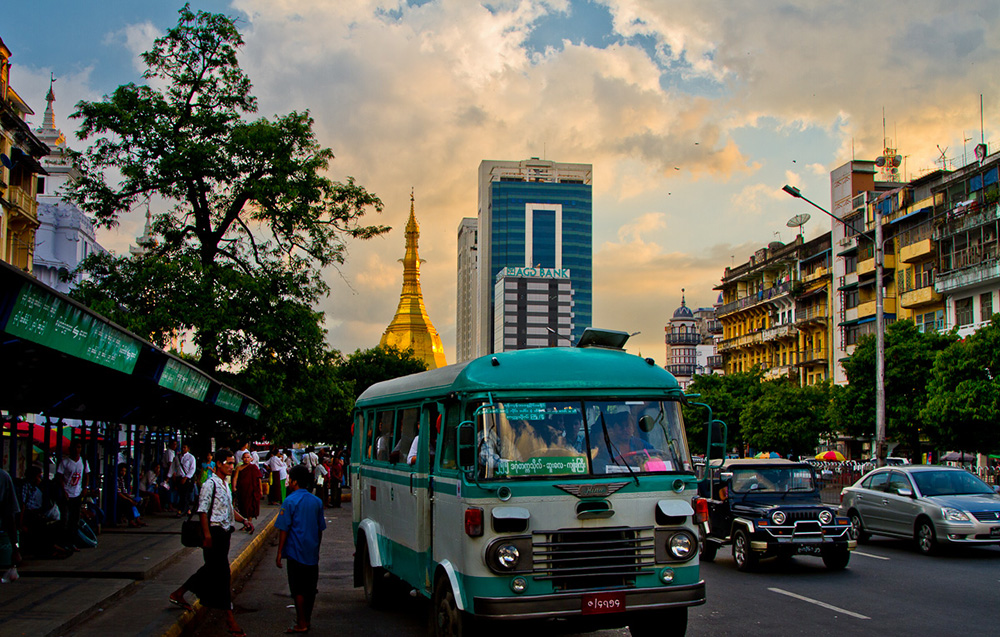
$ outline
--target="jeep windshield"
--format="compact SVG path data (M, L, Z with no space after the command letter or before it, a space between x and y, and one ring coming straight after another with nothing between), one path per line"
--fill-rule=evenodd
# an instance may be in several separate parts
M815 484L812 471L807 467L741 467L732 469L732 491L736 493L800 493L811 492L815 490Z
M480 404L475 413L478 471L480 479L504 479L534 477L664 473L669 472L692 472L692 468L680 406L676 401L631 400L625 401L510 401Z

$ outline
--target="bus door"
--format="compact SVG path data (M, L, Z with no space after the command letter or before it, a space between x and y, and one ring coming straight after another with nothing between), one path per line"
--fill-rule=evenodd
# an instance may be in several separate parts
M425 589L429 591L433 585L432 578L434 568L433 553L432 509L433 487L432 475L437 452L437 443L444 413L440 405L434 401L422 404L419 425L419 439L415 463L411 468L411 493L416 505L416 516L415 523L417 556L422 580Z

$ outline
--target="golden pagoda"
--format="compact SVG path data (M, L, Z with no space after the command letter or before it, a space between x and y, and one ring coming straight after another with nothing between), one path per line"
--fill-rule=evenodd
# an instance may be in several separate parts
M379 341L381 346L394 346L402 350L412 349L416 357L424 360L430 370L447 365L441 339L428 317L423 301L419 278L420 260L418 256L418 245L419 229L414 212L414 198L411 191L411 209L405 231L406 241L406 249L404 259L400 260L403 264L403 282L401 295L395 315Z

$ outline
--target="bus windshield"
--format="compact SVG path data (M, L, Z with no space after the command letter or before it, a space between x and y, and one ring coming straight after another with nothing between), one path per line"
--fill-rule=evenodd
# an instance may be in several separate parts
M622 401L507 401L480 405L476 412L479 479L503 479L533 477L655 473L693 471L679 404L674 401L644 400Z

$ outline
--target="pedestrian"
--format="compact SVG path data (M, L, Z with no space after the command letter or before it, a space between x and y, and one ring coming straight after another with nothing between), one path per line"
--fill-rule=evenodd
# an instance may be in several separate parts
M287 572L290 592L295 602L297 623L286 630L288 634L309 632L311 616L317 593L319 554L322 532L326 528L322 501L308 491L313 477L305 466L299 465L290 470L289 494L283 502L275 521L275 528L279 530L278 549L276 561L278 569L282 568L282 558L287 559Z
M324 452L319 454L319 461L314 470L313 475L314 488L313 490L314 494L321 499L325 506L329 506L329 456Z
M259 516L261 493L261 477L257 465L253 463L250 451L245 451L242 455L242 463L237 470L232 481L235 494L237 510L246 518L252 520Z
M21 562L21 557L18 541L17 518L20 511L12 478L6 471L0 468L0 572L6 577L16 578L16 568Z
M315 451L314 447L310 445L311 446L307 446L306 453L303 455L301 464L302 464L312 473L314 473L316 467L319 463L319 459Z
M189 444L185 441L181 446L181 453L176 455L170 471L172 482L172 489L176 494L176 500L178 504L178 511L176 517L182 517L182 515L190 515L193 504L192 495L195 485L194 480L197 464L195 456L191 453Z
M159 480L167 487L165 510L169 512L175 509L174 504L177 497L175 490L169 488L172 476L171 473L176 455L177 444L177 440L170 440L161 455L160 461L160 465L162 473Z
M231 535L235 529L235 521L239 521L252 532L253 525L233 508L232 495L225 481L235 471L235 462L232 452L226 449L216 451L216 465L212 475L205 484L197 507L203 531L203 554L204 564L177 589L169 595L169 602L186 610L194 610L184 597L189 590L197 595L202 604L208 608L224 611L227 628L234 637L245 637L246 633L236 622L231 597L231 585L230 568L228 557Z
M331 462L329 472L329 503L332 508L340 508L342 500L342 482L344 467L343 454L341 451Z
M269 502L272 504L279 504L284 500L285 494L285 480L287 476L287 470L283 459L276 445L272 447L270 456L267 463L270 471L271 481L269 492Z
M154 462L150 468L144 472L140 479L138 487L140 495L144 504L144 512L153 513L159 512L161 508L158 484L158 478L160 474L160 463Z
M70 444L68 456L64 457L57 468L57 480L61 489L60 494L62 499L61 518L65 520L64 533L64 546L74 550L80 550L77 546L77 537L79 526L84 486L89 475L89 465L81 456L82 446L79 440L73 440Z

